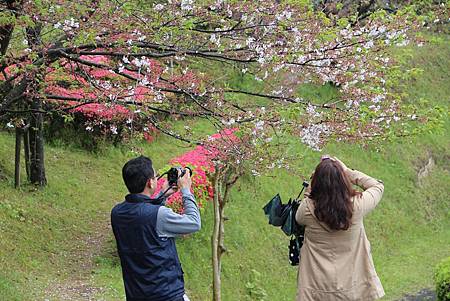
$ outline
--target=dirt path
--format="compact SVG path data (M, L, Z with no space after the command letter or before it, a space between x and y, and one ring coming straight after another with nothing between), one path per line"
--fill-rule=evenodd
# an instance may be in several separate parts
M71 253L71 259L67 266L71 273L67 280L61 280L55 279L55 281L49 284L45 291L45 301L100 301L104 299L98 298L105 289L100 287L93 286L92 279L92 272L94 268L94 260L96 256L100 254L110 227L109 223L105 222L106 223L98 226L96 231L91 233L84 238ZM110 219L103 219L107 221Z

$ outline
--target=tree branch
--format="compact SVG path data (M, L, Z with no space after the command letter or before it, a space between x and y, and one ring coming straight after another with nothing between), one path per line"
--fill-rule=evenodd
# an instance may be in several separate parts
M166 135L181 141L191 144L198 145L202 145L202 143L197 141L194 141L184 138L180 135L167 130L160 127L157 123L153 118L149 118L149 122L157 129Z
M0 105L0 115L4 115L5 110L8 110L10 106L18 100L22 98L23 98L23 94L25 93L28 82L26 78L24 77L17 86L12 89L6 96L3 101Z

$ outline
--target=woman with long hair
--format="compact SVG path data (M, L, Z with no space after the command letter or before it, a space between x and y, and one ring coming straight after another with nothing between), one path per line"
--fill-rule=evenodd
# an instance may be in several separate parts
M363 222L363 217L378 205L384 190L383 183L361 172L347 168L343 163L336 158L324 156L316 168L312 178L310 187L299 207L296 214L296 221L300 224L305 225L305 237L300 259L298 283L297 301L318 300L322 301L349 300L360 300L369 301L384 297L384 290L374 268L369 242L366 235ZM353 185L359 186L364 192L359 192L354 189Z

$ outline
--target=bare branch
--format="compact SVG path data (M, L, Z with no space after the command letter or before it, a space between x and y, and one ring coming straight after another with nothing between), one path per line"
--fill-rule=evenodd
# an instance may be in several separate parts
M149 118L149 120L148 121L157 129L166 135L181 141L186 142L190 144L198 145L202 145L202 143L197 141L193 141L182 137L182 136L178 134L167 130L160 127L157 123L153 118Z

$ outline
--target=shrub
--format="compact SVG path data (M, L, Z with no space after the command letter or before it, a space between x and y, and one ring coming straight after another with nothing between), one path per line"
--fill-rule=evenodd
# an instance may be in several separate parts
M436 268L436 272L434 278L436 284L436 288L437 300L440 301L450 301L450 257L448 257L438 264Z
M217 158L219 152L212 150L214 149L199 145L194 149L185 153L182 155L172 159L167 166L163 167L159 171L161 174L166 171L172 166L180 166L184 167L188 166L192 168L193 173L192 180L192 191L197 201L199 207L202 208L206 202L212 200L214 195L214 189L208 175L214 172L213 159ZM176 212L181 214L183 212L182 197L180 191L172 195L167 199L166 204ZM225 130L219 133L212 135L208 139L211 143L216 145L220 142L222 138L233 139L234 135L235 129L230 130ZM166 178L162 178L158 181L158 185L156 191L160 191Z
M62 114L55 112L46 124L46 138L52 141L59 141L69 143L91 151L99 151L105 146L110 144L117 145L127 142L131 139L140 138L144 139L150 143L157 134L157 130L152 125L147 123L139 114L134 114L126 108L119 105L89 104L70 111L69 114Z

